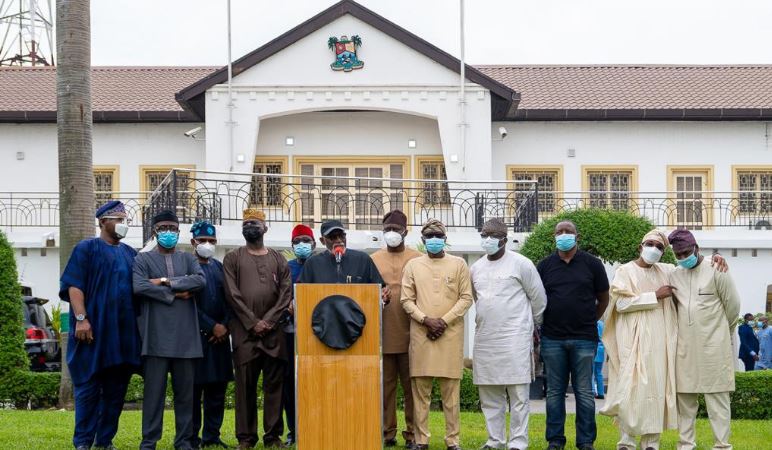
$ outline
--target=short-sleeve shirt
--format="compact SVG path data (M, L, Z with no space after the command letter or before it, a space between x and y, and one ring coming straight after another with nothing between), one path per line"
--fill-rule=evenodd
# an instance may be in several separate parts
M598 335L596 321L596 295L609 290L609 282L603 263L596 257L579 249L572 259L567 263L555 252L541 261L537 267L547 295L547 304L543 321L542 334L550 339L566 340L570 339L598 341Z

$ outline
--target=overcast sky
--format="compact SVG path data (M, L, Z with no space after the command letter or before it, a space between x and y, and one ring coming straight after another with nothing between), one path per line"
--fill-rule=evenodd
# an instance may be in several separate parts
M772 63L772 1L755 0L466 0L466 40L467 62L474 64L601 64L605 63L696 64L739 64ZM222 65L226 64L226 0L92 0L92 65ZM330 0L232 0L234 59L265 43L334 3ZM361 4L454 55L459 55L458 0L361 0Z

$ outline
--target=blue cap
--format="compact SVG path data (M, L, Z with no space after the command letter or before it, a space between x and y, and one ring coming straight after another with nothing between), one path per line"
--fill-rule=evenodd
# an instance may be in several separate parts
M125 208L124 204L120 201L115 200L111 200L104 204L97 210L95 215L97 219L103 216L118 213L125 213Z
M193 238L205 237L209 237L216 238L216 231L215 226L206 221L200 221L193 224L190 230Z

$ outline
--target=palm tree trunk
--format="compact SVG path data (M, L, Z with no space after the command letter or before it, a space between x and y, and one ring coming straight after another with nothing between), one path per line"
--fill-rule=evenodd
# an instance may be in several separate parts
M60 271L64 270L74 246L81 240L95 235L94 209L94 187L92 161L92 120L90 56L90 0L56 0L57 103L58 156L59 170L60 257ZM60 389L60 406L72 408L72 385L66 365L66 358L63 354L62 377Z

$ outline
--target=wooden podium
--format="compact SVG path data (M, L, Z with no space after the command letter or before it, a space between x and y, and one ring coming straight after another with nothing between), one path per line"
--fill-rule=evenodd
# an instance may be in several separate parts
M295 314L296 336L296 435L298 450L370 450L383 449L382 422L381 319L380 286L376 284L295 284L296 309ZM349 349L337 350L326 346L313 333L311 322L314 309L320 301L331 295L343 295L355 301L365 314L366 322L361 335Z

